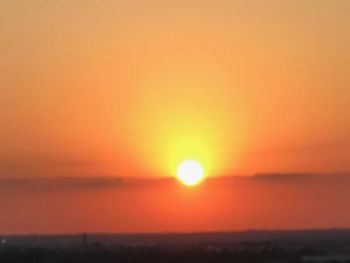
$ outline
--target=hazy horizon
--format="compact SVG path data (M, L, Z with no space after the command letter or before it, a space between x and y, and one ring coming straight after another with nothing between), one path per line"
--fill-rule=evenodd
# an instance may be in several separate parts
M0 219L0 233L4 234L97 233L142 233L239 231L248 229L275 230L349 228L350 217L349 194L350 174L262 174L253 176L230 176L209 178L200 185L189 189L181 185L174 178L138 179L105 176L80 178L76 177L36 179L12 179L0 180L0 205L2 212Z

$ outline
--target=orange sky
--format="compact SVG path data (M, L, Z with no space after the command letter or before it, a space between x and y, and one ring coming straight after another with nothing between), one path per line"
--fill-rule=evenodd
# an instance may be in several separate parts
M248 175L259 173L290 173L337 174L350 172L350 50L350 2L345 0L325 1L230 1L226 0L206 1L135 0L109 1L37 1L33 3L14 0L2 0L0 5L0 195L4 195L0 208L8 211L7 220L0 218L0 232L76 231L80 215L63 215L63 211L74 211L76 205L88 214L81 198L90 198L98 210L100 200L107 200L91 223L84 226L87 231L101 230L100 226L107 226L103 231L184 231L217 229L218 223L225 229L303 227L329 227L343 225L349 215L342 215L332 221L320 216L321 202L309 203L318 208L314 222L312 216L295 224L280 217L260 224L258 218L264 217L272 207L283 207L282 203L274 204L272 197L262 204L261 210L253 211L257 205L244 209L245 198L257 195L259 191L270 194L274 187L257 184L242 186L237 195L235 187L223 190L211 182L198 201L202 204L214 193L213 202L206 206L196 204L200 216L206 219L199 225L175 224L162 213L163 204L152 206L142 201L144 195L163 200L169 186L142 190L126 187L121 196L126 207L130 201L137 210L135 215L149 217L144 226L132 221L134 214L123 210L125 222L114 221L115 214L108 210L115 202L122 207L114 190L102 189L83 194L76 189L64 194L62 187L49 193L40 188L29 189L31 198L22 201L22 188L17 186L16 179L45 180L52 178L134 178L159 181L174 175L179 162L186 159L195 159L202 162L209 177ZM35 204L41 194L53 196L53 204L62 193L62 225L53 226L53 219L60 214L47 208L48 215L41 214ZM169 202L176 208L173 216L187 218L182 198L170 190ZM288 201L297 195L297 188L287 182ZM225 194L234 200L220 210ZM27 226L13 223L20 217L24 219L28 216ZM328 198L329 207L341 200ZM319 194L316 187L311 187L311 195ZM48 201L37 207L49 207ZM8 200L17 204L9 208ZM291 213L299 214L297 206ZM225 222L215 220L225 216ZM232 212L222 214L227 208Z
M242 230L253 229L278 229L333 228L350 227L350 212L349 195L350 174L311 175L303 174L274 174L252 176L211 178L192 188L185 187L172 180L166 179L129 181L112 179L104 177L85 179L70 178L35 181L0 181L0 206L2 211L0 219L0 234L53 233L110 232L177 232Z

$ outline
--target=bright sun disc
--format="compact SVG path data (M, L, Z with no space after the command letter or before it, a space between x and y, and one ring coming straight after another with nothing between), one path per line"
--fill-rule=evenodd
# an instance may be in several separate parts
M201 164L196 161L192 160L188 160L183 162L179 165L177 172L177 176L180 181L184 184L188 186L192 186L197 184L204 179L204 170Z

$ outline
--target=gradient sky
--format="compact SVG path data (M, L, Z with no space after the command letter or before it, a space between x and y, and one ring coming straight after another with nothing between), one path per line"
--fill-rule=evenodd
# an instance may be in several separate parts
M268 228L350 227L350 208L346 201L350 196L344 186L350 185L350 0L291 1L168 0L74 1L37 1L1 0L0 5L0 207L0 233L104 231L193 231ZM210 179L191 193L169 180L175 173L178 163L186 159L197 159L203 164ZM274 180L241 179L254 174L268 174ZM290 205L291 210L281 215L270 211L282 210ZM285 200L276 200L275 193L283 193Z

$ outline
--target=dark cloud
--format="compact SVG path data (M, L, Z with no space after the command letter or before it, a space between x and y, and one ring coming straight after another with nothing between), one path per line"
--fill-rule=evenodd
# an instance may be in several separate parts
M84 176L84 172L89 170L94 171L100 167L101 167L101 164L87 159L79 158L62 158L55 156L27 156L29 155L14 156L8 155L10 156L0 156L0 178L8 177L11 178L29 178L39 176L45 177L66 176L70 177L73 170L76 175Z
M79 176L60 177L22 178L0 178L0 189L20 188L35 189L90 189L107 188L142 187L158 185L170 182L174 182L174 179L170 177L166 178L139 178L106 175L102 176L87 176L83 177ZM350 173L338 174L318 174L296 173L262 173L249 176L231 176L208 178L208 183L217 183L229 185L231 183L242 181L256 183L300 184L305 183L316 183L320 182L337 183L342 183L347 186L350 182Z
M259 173L249 177L251 179L258 181L280 182L289 182L304 181L312 178L316 176L312 174L302 173ZM320 176L322 175L317 175Z
M70 176L72 177L38 178L0 178L0 189L20 188L33 189L91 189L106 188L129 187L136 187L154 185L164 183L162 182L170 181L170 178L158 179L134 178L125 177L107 176L92 176L84 177L74 176L76 177Z
M120 177L106 177L108 176L100 177L73 177L51 178L6 178L0 179L0 188L11 188L15 187L22 188L50 188L65 188L63 189L72 188L90 188L111 187L122 186L127 182Z

